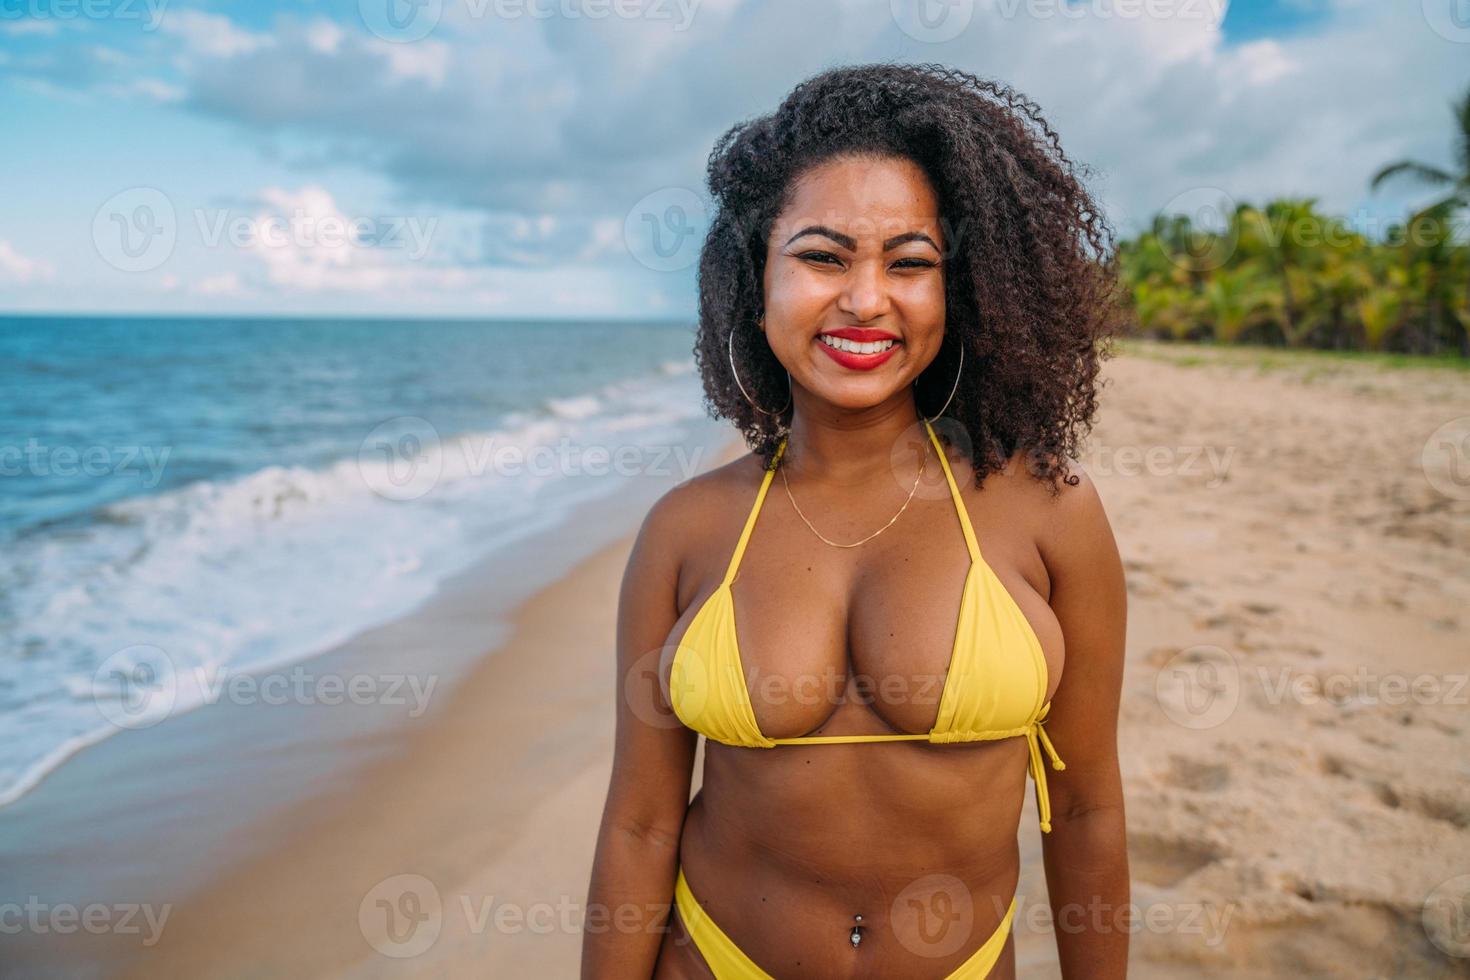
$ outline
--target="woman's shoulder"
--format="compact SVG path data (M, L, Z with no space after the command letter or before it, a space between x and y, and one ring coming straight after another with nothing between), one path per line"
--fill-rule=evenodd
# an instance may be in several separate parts
M1005 513L1006 523L1026 528L1040 551L1064 547L1069 537L1085 530L1094 532L1107 527L1107 516L1095 481L1082 463L1074 459L1049 460L1049 465L1042 466L1033 453L1020 448L997 469L987 474L981 488L966 486L966 496L976 500L986 499L990 507Z
M709 540L709 533L720 533L732 521L743 520L754 499L765 473L763 457L754 452L745 453L690 477L669 488L653 503L646 515L639 533L640 541L658 549L678 564L682 564L683 556ZM730 516L739 511L738 518Z
M999 483L1032 528L1038 549L1047 561L1075 561L1079 555L1095 557L1097 550L1113 540L1113 535L1103 498L1093 477L1078 459L1065 459L1044 470L1027 454L1019 452L1009 460Z

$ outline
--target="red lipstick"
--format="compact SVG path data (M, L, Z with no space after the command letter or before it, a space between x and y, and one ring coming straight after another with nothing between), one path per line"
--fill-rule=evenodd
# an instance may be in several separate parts
M844 368L861 371L874 369L884 363L899 349L901 342L894 334L878 329L847 326L825 331L814 341L822 351ZM822 336L841 338L859 343L869 343L890 340L894 343L886 350L870 354L839 350L823 342Z

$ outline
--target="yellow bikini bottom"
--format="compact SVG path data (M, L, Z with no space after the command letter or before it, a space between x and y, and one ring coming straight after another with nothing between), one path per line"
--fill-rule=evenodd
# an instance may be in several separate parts
M704 911L695 899L680 865L676 879L675 902L679 916L716 980L775 980L744 953ZM1000 956L1009 935L1016 902L1014 895L1007 910L994 932L973 955L943 980L985 980Z

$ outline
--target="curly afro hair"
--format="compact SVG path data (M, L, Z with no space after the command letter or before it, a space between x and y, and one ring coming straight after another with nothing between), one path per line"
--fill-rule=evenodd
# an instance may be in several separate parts
M762 314L767 233L790 200L797 177L823 162L842 155L909 159L925 172L935 191L946 236L945 274L946 322L942 351L915 383L920 413L938 411L954 385L963 345L963 374L947 411L965 435L978 485L1022 450L1037 479L1079 482L1066 468L1093 424L1100 364L1120 320L1114 235L1035 104L1006 85L942 65L872 64L833 68L799 83L774 113L735 125L715 143L706 176L715 211L699 257L699 321L694 349L711 417L731 419L768 468L791 419L786 373L755 323ZM787 405L775 418L756 411L741 393L739 383L765 409ZM730 373L730 333L739 381Z

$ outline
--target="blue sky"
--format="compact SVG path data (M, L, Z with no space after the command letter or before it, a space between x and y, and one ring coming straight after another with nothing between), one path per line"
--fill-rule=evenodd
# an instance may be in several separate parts
M1378 165L1407 156L1451 166L1449 101L1470 82L1470 27L1452 19L1453 0L930 0L920 12L902 0L607 0L326 0L280 4L259 0L0 0L0 117L9 191L0 207L0 311L691 317L708 150L730 124L770 109L800 79L835 64L893 60L944 62L1007 81L1039 103L1071 156L1094 168L1093 187L1120 233L1132 232L1160 209L1191 210L1282 195L1309 196L1371 233L1429 197L1408 183L1370 196L1366 183Z
M1328 27L1333 5L1325 0L1234 0L1229 5L1222 23L1222 30L1228 43L1240 43L1256 40L1274 38L1279 39Z

